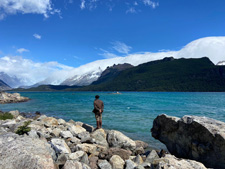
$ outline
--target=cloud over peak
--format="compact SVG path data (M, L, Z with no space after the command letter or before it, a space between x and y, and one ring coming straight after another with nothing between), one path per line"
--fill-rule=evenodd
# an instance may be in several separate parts
M42 15L46 18L48 18L50 14L59 13L60 11L56 9L54 9L52 5L51 0L1 0L0 3L0 19L2 19L6 17L8 15L13 15L18 13L27 14L40 14Z
M116 42L112 42L113 47L112 48L118 52L124 54L128 54L129 52L129 51L133 48L129 46L124 43L119 41L114 41Z

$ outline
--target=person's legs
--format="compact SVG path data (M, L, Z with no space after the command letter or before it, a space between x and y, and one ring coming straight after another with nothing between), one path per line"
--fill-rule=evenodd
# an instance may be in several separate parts
M100 120L99 123L100 128L102 128L102 120Z
M100 122L99 115L95 114L96 121L96 125L97 125L96 129L99 129L100 127Z
M97 121L97 129L101 128L100 127L100 121Z

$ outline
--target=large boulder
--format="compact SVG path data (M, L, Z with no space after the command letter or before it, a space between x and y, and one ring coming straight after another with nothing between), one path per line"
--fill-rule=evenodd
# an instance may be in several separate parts
M189 116L185 116L180 118L169 116L163 114L160 115L154 120L152 129L151 130L153 137L159 140L166 145L170 153L180 158L186 158L195 160L199 161L203 163L208 167L217 168L225 168L225 123L212 119L205 117Z
M13 115L14 118L17 118L19 115L19 111L17 110L13 110L15 111L9 111L9 113Z
M135 150L136 146L136 145L135 141L134 141L120 132L115 130L112 130L108 132L108 136L107 139L110 147L117 147L131 150Z
M110 159L110 164L111 164L113 169L124 169L124 165L125 163L123 159L119 156L117 155L113 155Z
M117 155L119 156L124 160L130 159L128 158L131 156L132 152L130 150L126 150L121 148L115 147L114 147L107 149L107 150L100 153L99 154L99 158L104 159L105 159L109 160L113 155Z
M7 133L7 134L0 135L0 151L1 157L0 164L0 168L9 169L20 169L25 168L29 169L33 168L40 169L54 169L54 163L52 157L52 156L54 152L51 148L49 144L45 141L28 137L21 137L15 134L11 133Z
M83 163L77 162L79 161L67 160L64 166L63 165L63 169L83 169L82 164Z
M152 164L155 167L153 168L162 169L206 169L206 168L202 163L192 160L179 159L172 155L168 154L165 157L154 160Z
M57 154L63 154L61 153L67 154L71 153L71 150L70 149L63 139L53 138L50 143L51 143L51 144L53 148Z
M58 124L58 120L52 117L45 117L47 118L43 118L42 121L46 127L51 127L59 125Z
M73 124L69 125L68 130L69 128L69 130L73 135L74 136L78 136L78 134L79 134L86 131L86 129L85 129L79 125L71 125Z
M101 145L107 147L109 146L107 141L106 138L107 134L106 133L103 129L99 129L97 130L92 133L91 132L91 136L94 140L94 144L95 143L99 145Z
M76 151L83 151L87 153L96 155L97 157L99 154L99 153L107 150L107 148L99 145L93 144L89 144L85 143L83 144L77 144L75 148Z

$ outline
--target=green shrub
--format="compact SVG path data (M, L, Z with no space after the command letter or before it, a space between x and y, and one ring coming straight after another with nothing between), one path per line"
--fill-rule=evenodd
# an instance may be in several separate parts
M20 135L27 134L31 129L31 128L27 126L31 123L31 121L27 121L23 123L25 124L24 125L19 127L18 128L16 132L16 134Z
M0 113L0 120L13 119L13 115L7 112L5 113Z

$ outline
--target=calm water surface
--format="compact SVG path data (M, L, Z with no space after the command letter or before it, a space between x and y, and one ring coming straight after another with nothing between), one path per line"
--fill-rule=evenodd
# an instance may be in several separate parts
M6 111L18 109L21 112L34 112L39 111L44 114L51 116L53 116L67 120L73 119L75 121L81 121L95 126L95 120L93 112L92 114L94 97L96 94L100 95L100 99L104 101L105 107L103 115L103 128L119 130L120 131L132 138L142 140L148 142L152 147L159 148L164 148L164 146L158 141L151 137L150 129L151 129L154 119L160 114L164 114L181 117L184 115L190 115L205 116L223 121L225 122L225 93L193 93L171 92L124 92L120 95L114 95L107 92L21 92L21 95L31 98L32 100L28 102L22 103L8 104L0 105L0 110Z

